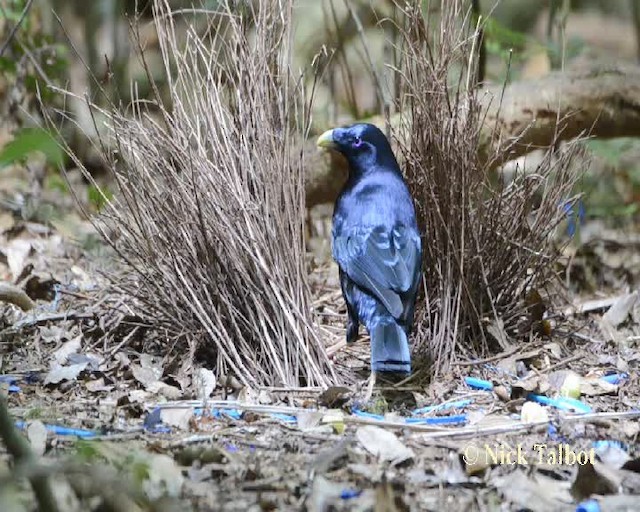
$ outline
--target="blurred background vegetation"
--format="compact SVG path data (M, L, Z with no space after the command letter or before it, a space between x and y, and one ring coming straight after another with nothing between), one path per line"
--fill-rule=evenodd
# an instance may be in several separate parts
M42 108L56 107L64 113L55 118L70 145L100 181L104 166L86 138L104 127L86 106L85 98L103 106L116 105L126 108L133 96L148 97L152 90L144 67L150 68L161 93L163 72L152 16L152 2L143 0L0 0L0 174L1 178L0 199L5 207L27 217L39 218L54 215L46 194L58 194L58 205L66 205L65 186L57 166L62 162L72 170L73 166L43 126ZM400 91L393 68L403 19L393 0L298 0L295 5L295 70L303 71L308 89L313 90L312 129L317 132L329 126L378 115L393 114ZM527 0L469 0L469 23L481 16L484 21L484 43L481 78L489 84L538 79L557 69L563 69L599 61L637 63L640 58L640 8L638 0L550 0L534 2ZM640 143L634 138L588 141L587 146L594 160L581 185L585 194L585 216L625 224L637 217L640 200ZM184 13L177 23L194 24L203 36L209 30L199 9L216 10L218 0L202 0L195 9L192 1L170 0L171 7ZM98 209L104 198L88 185L81 199ZM437 22L439 1L424 1L423 6ZM146 52L144 62L140 57L130 31L138 31L140 47ZM77 97L61 94L63 88ZM247 9L240 1L236 8Z

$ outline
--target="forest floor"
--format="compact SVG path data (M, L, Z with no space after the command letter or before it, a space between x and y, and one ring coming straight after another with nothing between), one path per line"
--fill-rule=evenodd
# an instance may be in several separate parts
M338 389L246 389L203 368L193 372L193 382L185 380L173 363L176 359L157 336L147 339L147 329L128 309L126 297L106 294L104 273L118 268L115 259L60 191L48 190L42 202L57 204L58 215L34 214L29 222L6 206L0 213L0 278L23 287L38 305L26 313L9 304L0 304L1 383L17 427L23 430L67 510L108 510L361 510L389 511L418 510L575 510L579 503L597 494L601 510L637 510L640 497L639 409L640 309L635 292L640 276L640 234L591 221L582 227L579 243L567 247L567 304L550 312L554 319L550 336L525 341L514 339L503 353L478 361L459 360L449 373L429 383L394 385L379 382L366 413L357 407L363 384ZM313 280L317 309L336 365L345 365L366 380L368 364L366 337L349 347L342 347L345 313L334 268L327 261L327 241L312 242L317 262ZM34 497L25 481L13 479L9 454L0 457L0 510L31 510ZM579 403L558 399L542 408L528 394L554 398L559 392L580 393ZM19 188L6 180L1 191L5 200ZM193 391L196 387L207 397L204 401Z

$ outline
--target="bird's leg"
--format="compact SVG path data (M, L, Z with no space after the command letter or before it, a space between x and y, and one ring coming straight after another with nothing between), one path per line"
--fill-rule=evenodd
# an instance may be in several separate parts
M371 400L376 380L376 372L372 371L368 380L365 394L363 398L363 403L367 403Z
M347 343L353 342L357 339L359 330L359 321L356 308L352 302L353 300L354 286L350 282L347 274L341 269L339 271L341 289L346 303L348 316L346 334L346 339Z
M359 322L356 315L352 313L352 308L348 304L348 317L346 333L346 339L347 343L351 343L355 341L358 336L359 326Z

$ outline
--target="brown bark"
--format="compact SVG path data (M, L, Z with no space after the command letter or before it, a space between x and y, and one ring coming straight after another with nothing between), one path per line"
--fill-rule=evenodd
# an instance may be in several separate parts
M501 102L502 87L490 87L480 92L480 98L485 104L487 111L484 127L486 145L480 148L480 157L493 153L495 143L505 152L502 162L516 158L534 149L551 145L557 132L557 141L569 140L586 133L599 138L610 138L628 136L640 136L640 67L611 65L554 73L539 79L512 83L505 87ZM334 201L347 175L346 162L340 156L316 151L314 141L309 141L307 148L306 200L308 208L321 203Z

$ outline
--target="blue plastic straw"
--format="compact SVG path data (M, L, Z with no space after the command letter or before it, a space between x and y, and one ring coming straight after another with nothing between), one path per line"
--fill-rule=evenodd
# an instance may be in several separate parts
M463 408L467 406L474 401L470 399L464 399L466 400L461 400L439 404L437 405L429 406L417 409L412 412L412 415L426 414L438 411L457 408Z
M466 423L468 418L464 413L460 415L442 416L437 417L417 418L406 418L404 423L411 424L441 425L453 424Z
M82 438L91 438L97 435L95 432L87 430L81 429L70 428L62 426L46 424L45 425L46 430L56 435L71 435L76 436ZM16 421L15 424L18 429L24 430L27 426L26 422L22 421Z
M567 397L550 398L543 395L538 395L530 393L527 397L527 399L541 404L551 406L561 410L573 411L579 413L591 413L592 409L589 405L575 399Z
M432 417L424 418L414 417L404 418L400 421L403 421L407 424L417 424L438 425L451 424L464 423L468 420L466 415L451 415L453 416ZM352 409L353 414L360 417L381 421L385 420L384 416L378 414L370 413L356 409Z
M465 377L464 380L466 384L470 387L474 389L485 390L489 391L493 390L493 384L489 381L473 377Z

